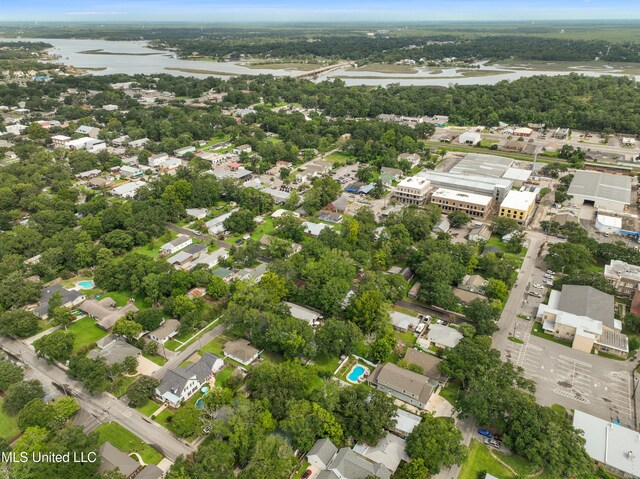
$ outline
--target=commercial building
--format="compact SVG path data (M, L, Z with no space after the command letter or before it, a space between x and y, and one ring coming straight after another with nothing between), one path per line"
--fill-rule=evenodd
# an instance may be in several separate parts
M499 214L499 216L514 219L521 225L526 225L530 219L535 207L537 195L532 192L511 190L501 204Z
M480 134L475 132L465 132L458 137L458 142L461 144L475 146L481 142L482 138Z
M493 197L443 188L439 188L433 192L431 199L431 203L440 207L444 212L459 211L465 212L473 218L485 219L490 213L493 205Z
M513 134L514 136L525 137L529 137L533 134L533 130L531 128L525 127L520 127L522 128L517 128L513 130Z
M552 290L547 304L541 304L538 309L537 317L542 324L544 330L559 339L572 342L572 348L588 353L593 349L623 357L629 352L628 343L628 338L620 332L622 327L621 321L614 318L614 297L589 286L564 285L561 291Z
M505 178L483 176L475 174L462 175L451 173L444 173L432 171L422 171L415 176L428 179L433 189L442 188L451 189L488 196L499 202L503 200L511 189L513 185L513 181Z
M640 437L637 431L622 426L575 409L573 416L573 427L581 431L586 442L584 447L587 453L591 458L604 466L604 468L618 477L631 478L640 478Z
M624 211L629 207L631 200L632 179L628 176L619 175L594 171L579 170L575 172L574 177L568 190L568 194L574 198L570 201L576 205L586 205L614 211Z
M604 272L605 277L614 287L619 294L632 298L639 289L640 281L640 266L634 265L618 260L611 260L610 264L605 265Z
M495 178L501 178L514 163L513 159L495 155L477 154L468 154L450 170L450 174L461 175L476 175L487 176Z
M597 230L603 233L616 234L620 233L622 226L622 218L618 217L615 217L598 213L596 217L596 220L594 225Z
M393 197L406 204L423 205L428 198L429 193L431 189L431 185L430 181L424 178L415 176L403 179L395 188L393 191Z

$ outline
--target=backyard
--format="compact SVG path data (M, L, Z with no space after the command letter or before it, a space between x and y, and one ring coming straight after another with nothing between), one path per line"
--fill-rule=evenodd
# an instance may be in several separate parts
M108 334L106 331L97 326L96 321L92 318L88 316L76 321L67 327L68 331L71 331L74 335L74 351L77 351L94 343Z
M131 251L137 253L156 259L160 256L160 250L161 246L170 241L174 239L179 235L176 231L169 230L166 234L142 246L136 247Z
M139 454L144 462L148 464L158 464L163 458L162 454L154 449L132 433L117 423L113 422L101 424L96 430L98 433L101 443L108 442L121 451L128 454L135 452Z
M4 439L8 441L18 435L20 432L17 422L17 416L11 416L6 413L3 408L3 400L4 399L0 398L0 439Z

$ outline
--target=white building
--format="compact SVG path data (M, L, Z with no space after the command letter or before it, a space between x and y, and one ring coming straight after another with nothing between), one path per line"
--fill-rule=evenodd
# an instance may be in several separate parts
M63 147L65 146L67 142L71 140L71 137L63 135L55 135L51 137L52 143L54 147Z
M430 181L424 178L415 176L403 179L393 190L393 197L406 204L422 205L427 201L431 187Z
M163 255L171 255L185 248L193 243L193 241L191 237L184 235L182 235L177 238L163 245L160 250Z
M595 228L601 232L605 233L614 234L618 234L622 228L622 218L610 216L598 213L596 217Z
M567 192L573 197L571 203L578 206L585 205L619 212L624 211L629 207L631 200L632 178L627 176L591 171L579 170L575 172L574 177Z
M462 144L474 146L478 145L482 140L481 134L474 132L465 132L458 137L458 143Z
M138 190L147 184L143 181L134 181L116 187L111 190L111 194L114 196L124 198L130 198L134 197Z

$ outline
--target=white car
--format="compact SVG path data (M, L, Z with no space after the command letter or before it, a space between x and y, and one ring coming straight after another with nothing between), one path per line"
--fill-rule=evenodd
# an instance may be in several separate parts
M549 274L545 274L544 277L544 278L552 280L554 277L554 276Z
M547 270L546 273L550 275L555 275L555 273L551 270Z
M533 283L533 287L537 289L544 289L544 287L540 284L536 284L538 283L534 284Z

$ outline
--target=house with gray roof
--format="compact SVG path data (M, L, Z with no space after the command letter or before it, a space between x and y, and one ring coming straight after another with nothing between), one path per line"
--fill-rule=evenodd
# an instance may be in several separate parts
M391 471L383 464L377 463L365 457L358 454L351 449L346 447L338 450L334 444L328 439L319 439L310 451L307 457L309 463L319 468L321 472L318 474L317 479L365 479L372 476L382 479L391 479Z
M259 357L260 351L252 346L251 346L249 341L243 338L238 339L233 341L229 341L224 345L223 350L224 356L247 366Z
M132 357L137 358L141 353L140 349L128 343L127 341L112 334L110 334L95 343L99 346L95 349L92 349L87 355L90 359L104 358L107 365L113 365L122 363L127 357Z
M463 336L458 330L447 326L435 324L431 324L428 331L426 339L428 345L427 348L432 344L437 347L442 349L453 348L462 340Z
M390 430L401 437L406 438L413 430L422 421L422 417L418 415L404 410L405 409L397 408L395 418L395 426Z
M54 294L59 293L61 297L61 307L72 308L83 302L86 297L81 291L69 290L65 288L60 284L55 284L53 285L44 287L41 292L41 295L37 305L33 310L33 313L39 317L46 320L48 316L49 301Z
M101 459L98 471L99 474L103 474L109 471L117 469L127 479L134 477L136 474L142 467L138 462L126 454L119 450L109 442L105 442L99 449Z
M78 308L97 320L97 325L103 329L108 330L112 328L116 321L124 317L129 312L136 312L139 310L132 301L122 307L118 307L116 301L109 297L105 297L99 300L90 299L83 302Z
M160 400L174 407L179 407L181 403L189 399L195 392L201 388L204 383L213 377L215 373L219 372L222 368L224 364L222 358L211 353L206 353L201 356L198 362L182 368L169 369L159 385L156 389L156 397Z
M170 319L164 321L160 326L153 331L149 333L149 338L159 343L159 344L163 344L170 339L176 335L180 327L180 322L175 319Z
M193 243L193 241L191 237L184 235L182 235L177 238L169 242L162 245L160 250L163 255L171 255L185 248Z
M149 464L134 477L137 479L161 479L164 474L162 470L157 466L153 464Z
M425 376L400 367L392 363L387 363L382 365L378 365L367 380L373 386L379 390L391 396L421 409L425 409L433 391L433 387L429 383L429 378Z
M410 364L420 367L423 375L428 377L431 383L434 387L438 385L444 386L448 380L448 377L439 370L438 365L443 360L434 355L425 353L414 348L408 348L403 359Z
M399 437L387 431L387 434L378 441L378 443L372 446L364 443L355 445L352 450L360 456L364 457L375 463L384 465L390 471L395 473L401 461L408 461L409 458L405 451L406 444L405 439Z

